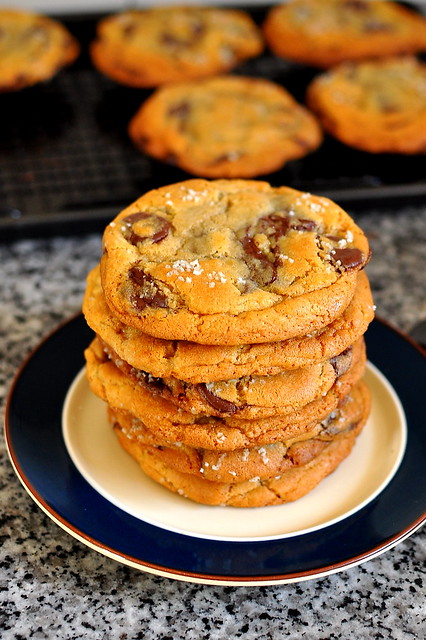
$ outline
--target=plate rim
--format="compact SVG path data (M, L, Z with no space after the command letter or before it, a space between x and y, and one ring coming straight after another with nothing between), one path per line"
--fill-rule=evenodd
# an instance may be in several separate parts
M81 531L66 521L53 511L37 491L31 490L19 472L19 468L11 457L11 462L17 476L27 493L45 514L55 523L67 533L93 550L124 565L155 575L198 584L203 584L229 586L265 586L277 584L286 584L320 578L352 568L381 555L409 537L423 526L426 516L421 516L407 528L389 540L386 545L379 545L366 552L353 557L350 562L344 561L333 563L321 570L315 570L296 572L281 575L264 577L265 576L235 576L230 578L221 574L205 574L168 568L158 564L141 560L124 553L120 553Z
M348 569L379 556L409 537L421 527L426 519L425 512L405 527L382 543L349 558L334 562L329 562L321 568L304 569L300 571L284 572L279 574L257 575L226 575L221 573L205 572L175 568L137 557L111 547L101 541L102 535L95 538L66 520L52 507L32 484L20 464L11 442L11 423L10 412L15 390L23 373L33 358L55 335L59 335L64 328L84 318L80 311L62 321L41 339L25 358L17 370L7 394L4 427L7 453L15 473L27 493L47 516L69 534L90 548L115 561L148 573L192 583L233 586L256 586L292 583L322 577ZM426 351L405 333L377 315L373 322L382 324L407 342L425 357ZM257 545L268 544L268 542L233 542L225 544L236 545ZM175 537L190 538L184 534L172 533ZM313 531L300 537L315 535ZM340 523L336 523L333 527L338 527ZM211 541L219 544L223 541ZM404 458L400 466L404 465ZM156 529L155 525L148 525ZM362 513L364 508L357 513ZM100 497L106 502L106 498Z
M366 370L372 395L373 408L377 401L375 394L385 393L390 396L391 408L398 418L398 423L392 432L392 438L398 439L398 446L389 457L388 465L386 473L367 495L363 496L357 503L353 503L344 511L331 515L330 519L310 524L306 524L300 529L285 530L280 533L252 533L246 536L233 533L208 533L204 523L202 530L193 529L183 526L173 526L172 519L167 517L164 521L156 519L152 512L150 503L139 511L135 511L135 505L121 500L118 494L108 485L103 484L103 479L99 479L98 472L99 462L90 456L90 462L87 461L87 442L81 446L81 437L85 426L76 426L76 420L70 416L74 410L86 413L87 402L92 402L93 395L85 375L85 366L81 368L73 379L66 394L62 412L62 434L68 454L79 472L91 487L115 506L142 521L168 531L201 539L214 540L229 542L244 542L251 543L295 537L318 531L342 521L361 510L376 498L392 480L401 465L406 450L408 435L407 422L404 409L398 395L389 381L378 368L372 362L368 361ZM176 501L183 500L162 487L161 494L156 497L161 500L164 495L164 510L168 509L168 501L174 501L171 505L177 511L175 515L179 515L179 508ZM375 437L385 431L380 421L384 416L376 416L374 422L367 428ZM90 411L90 421L104 420L102 413L104 402L98 401L99 406L94 414ZM286 516L291 518L294 513L290 503L290 515L287 510L283 511L278 504L274 509L275 519ZM239 517L243 511L253 513L252 508L234 509L233 515ZM221 507L218 515L219 519L224 518L227 508ZM314 502L327 497L319 493L311 498ZM261 516L265 512L265 517L268 517L269 507L264 507L258 512ZM112 438L114 447L119 455L120 448L116 438ZM184 503L180 514L184 521L186 509ZM100 450L108 456L112 454L108 445L108 452L104 451L101 444ZM92 435L91 446L96 445L97 437ZM235 526L244 528L244 524L240 523ZM374 451L379 454L376 443ZM210 514L206 513L207 523ZM107 426L107 419L105 414L105 426ZM339 467L343 468L345 460ZM106 468L103 464L102 474ZM333 486L339 481L337 477ZM133 468L138 468L137 462ZM340 483L345 481L340 477ZM83 425L90 423L83 421ZM351 471L358 472L356 468ZM313 503L309 501L311 508ZM75 436L76 430L79 435ZM143 483L140 488L144 487Z

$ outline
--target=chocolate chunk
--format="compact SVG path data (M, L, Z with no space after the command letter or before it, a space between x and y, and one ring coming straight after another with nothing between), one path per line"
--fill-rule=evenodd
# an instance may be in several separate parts
M384 23L377 20L370 20L363 26L363 30L365 33L386 32L390 32L394 30L393 26L388 23Z
M245 261L249 269L251 277L260 287L270 284L276 280L277 274L277 269L274 262L271 261L259 248L253 238L245 236L242 241L242 245L245 253Z
M134 290L130 298L133 306L139 310L143 310L147 307L160 308L168 308L167 296L161 291L153 278L138 267L136 266L129 269L129 278L133 285Z
M192 32L193 40L194 42L200 39L206 32L206 28L205 24L201 21L197 21L192 24L191 30L192 28Z
M359 267L364 265L366 261L364 255L358 248L345 247L343 248L335 248L331 250L331 256L334 263L338 266L345 271L348 271L359 268Z
M160 34L160 43L163 45L172 49L189 48L197 43L203 35L205 31L205 27L203 23L198 21L190 25L190 33L188 37L180 37L170 32L164 32Z
M190 102L186 101L182 101L171 105L167 112L167 116L175 117L184 120L189 116L191 110L191 106Z
M122 219L121 222L125 227L123 233L126 240L131 244L135 246L139 243L149 239L153 243L157 243L164 239L168 234L171 228L171 226L167 220L156 215L139 211L138 213L131 214ZM144 220L146 225L151 231L146 235L140 235L134 231L134 225L141 220Z
M155 392L162 392L167 388L162 378L157 377L153 376L149 373L143 370L138 369L134 367L130 367L129 373L139 381L143 382L150 387L151 391Z
M307 219L295 219L294 223L290 224L290 228L299 231L312 231L316 230L317 226L317 224L315 221Z
M343 8L345 9L362 12L371 10L370 9L370 8L365 0L346 0L343 4Z
M197 385L197 387L200 394L213 408L221 413L228 413L232 414L236 412L239 408L234 403L223 399L217 396L210 392L205 383L201 383Z
M269 214L271 215L261 217L256 224L250 227L250 235L252 236L258 233L263 233L271 240L278 241L279 237L285 236L289 230L308 231L314 231L317 227L317 223L313 220L301 218L297 218L294 216L290 216L283 212L283 214Z
M307 464L320 454L328 445L329 443L316 439L311 439L308 444L306 441L301 442L297 442L290 446L286 453L286 457L295 466L299 466Z
M137 31L137 27L135 23L131 22L128 23L123 25L123 34L126 38L129 37L129 38L133 36Z
M276 241L280 236L285 236L290 228L290 218L288 215L270 214L271 215L260 217L256 224L249 228L249 232L251 236L259 233L264 234L270 239L274 239Z
M168 32L165 32L160 34L160 38L159 39L161 44L167 47L175 48L179 47L184 46L186 45L185 41L182 40L172 34Z
M351 345L344 351L340 354L331 358L330 363L333 367L336 373L337 379L348 371L352 363L352 354L353 350Z
M279 238L285 236L289 230L306 231L314 231L317 227L316 221L308 219L300 219L283 212L260 217L255 224L247 228L245 236L242 240L242 244L246 257L246 263L249 268L252 279L261 287L270 284L276 280L277 276L277 264L280 259L275 257L279 251L278 242ZM269 250L267 254L259 248L254 238L258 234L263 234L269 239Z

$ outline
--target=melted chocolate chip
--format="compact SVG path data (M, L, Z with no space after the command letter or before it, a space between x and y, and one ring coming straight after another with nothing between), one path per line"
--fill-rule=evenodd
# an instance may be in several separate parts
M265 234L270 240L273 239L276 243L280 237L285 236L289 230L306 231L314 231L317 227L317 223L311 219L297 218L284 213L282 214L272 214L259 218L256 224L249 228L250 230L250 235L261 233Z
M131 37L137 32L137 28L135 23L129 22L128 24L124 24L123 27L123 35L126 37Z
M165 32L160 34L160 38L159 39L162 45L166 46L167 47L172 47L174 48L184 46L186 45L185 41L182 40L172 34L168 32Z
M344 351L340 354L330 359L330 363L333 367L336 373L337 379L348 371L352 363L352 354L353 350L351 345Z
M261 287L270 284L276 280L277 274L277 269L275 263L270 260L259 248L253 238L245 236L242 241L242 245L245 253L245 261L249 269L252 279Z
M337 421L333 422L324 429L323 430L323 434L331 436L335 436L339 434L348 433L358 426L358 422L352 422L345 426L343 426Z
M290 217L286 215L270 214L271 215L260 217L256 224L249 228L249 232L251 236L259 233L264 234L270 239L274 239L276 241L280 236L285 236L290 228Z
M312 231L316 230L317 226L317 224L315 221L307 219L296 219L293 224L290 224L290 228L299 231Z
M142 212L131 214L122 219L121 222L125 228L122 234L129 243L135 246L139 243L149 239L153 243L157 243L164 239L168 234L171 228L171 226L168 221L154 214ZM134 231L134 225L141 220L146 221L147 225L153 230L147 235L142 236Z
M143 380L153 391L162 392L167 388L162 378L160 378L153 376L149 373L145 371L133 368L132 368L130 373L140 380Z
M190 102L186 101L182 101L171 105L167 112L167 115L178 118L184 120L189 116L191 110L191 106Z
M172 33L166 31L160 34L160 40L161 44L172 49L188 48L196 44L203 35L205 31L205 27L203 23L198 21L190 25L190 32L189 36L185 38L179 37Z
M392 25L375 20L371 20L363 26L363 31L366 33L387 32L390 32L394 30Z
M364 265L365 261L364 254L357 248L345 247L343 248L336 248L332 249L331 254L332 259L335 264L345 271L349 271L354 269L358 269L360 266Z
M318 227L314 220L298 218L285 214L276 213L261 217L255 224L247 228L245 236L242 240L242 244L246 257L246 263L249 268L252 279L260 286L265 286L275 281L277 277L277 263L280 259L275 257L279 251L278 242L279 238L285 236L289 230L304 231L313 231ZM269 253L267 254L262 251L257 244L253 237L258 234L263 234L269 239Z
M238 409L237 405L229 401L223 399L211 393L207 387L205 383L201 383L197 385L197 387L200 394L213 408L221 413L227 413L234 414Z
M139 310L143 310L147 307L160 308L168 308L167 296L159 289L154 279L140 268L135 266L129 270L129 278L133 285L133 292L131 296L131 301L134 307Z
M371 10L370 9L370 8L365 0L346 0L343 4L343 8L350 10L358 11L362 12Z

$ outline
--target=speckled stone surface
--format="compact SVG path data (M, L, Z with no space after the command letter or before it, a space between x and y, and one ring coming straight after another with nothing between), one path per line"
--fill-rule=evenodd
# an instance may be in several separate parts
M190 584L137 571L105 557L74 539L47 517L25 492L11 467L1 433L0 448L0 627L2 640L89 638L93 640L157 639L216 640L228 638L325 640L338 638L410 640L425 638L426 546L425 530L419 530L408 539L374 559L336 574L299 583L269 586L235 587ZM9 385L17 368L27 354L49 330L80 308L86 273L100 258L101 240L99 235L78 237L26 240L0 245L0 397L2 417ZM395 212L367 212L354 216L370 237L374 257L368 267L378 313L399 328L408 332L418 320L426 318L425 278L426 268L426 207Z

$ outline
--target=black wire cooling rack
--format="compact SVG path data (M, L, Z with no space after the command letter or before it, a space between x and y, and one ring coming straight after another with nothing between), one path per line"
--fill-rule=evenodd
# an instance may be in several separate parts
M149 158L134 148L127 135L128 122L150 91L122 87L104 77L92 67L87 51L89 42L94 37L96 21L102 16L74 17L69 19L61 18L80 41L82 48L81 56L73 66L62 71L52 81L16 93L0 95L0 239L56 233L76 233L99 229L122 209L148 189L191 177L176 168ZM350 149L327 136L321 148L303 159L292 162L276 173L259 177L277 185L284 185L330 197L346 208L390 206L402 202L413 202L426 197L426 156L373 155ZM234 73L265 77L284 85L299 101L303 101L307 84L317 71L279 59L267 53L243 64ZM261 21L265 9L250 9L255 19Z

